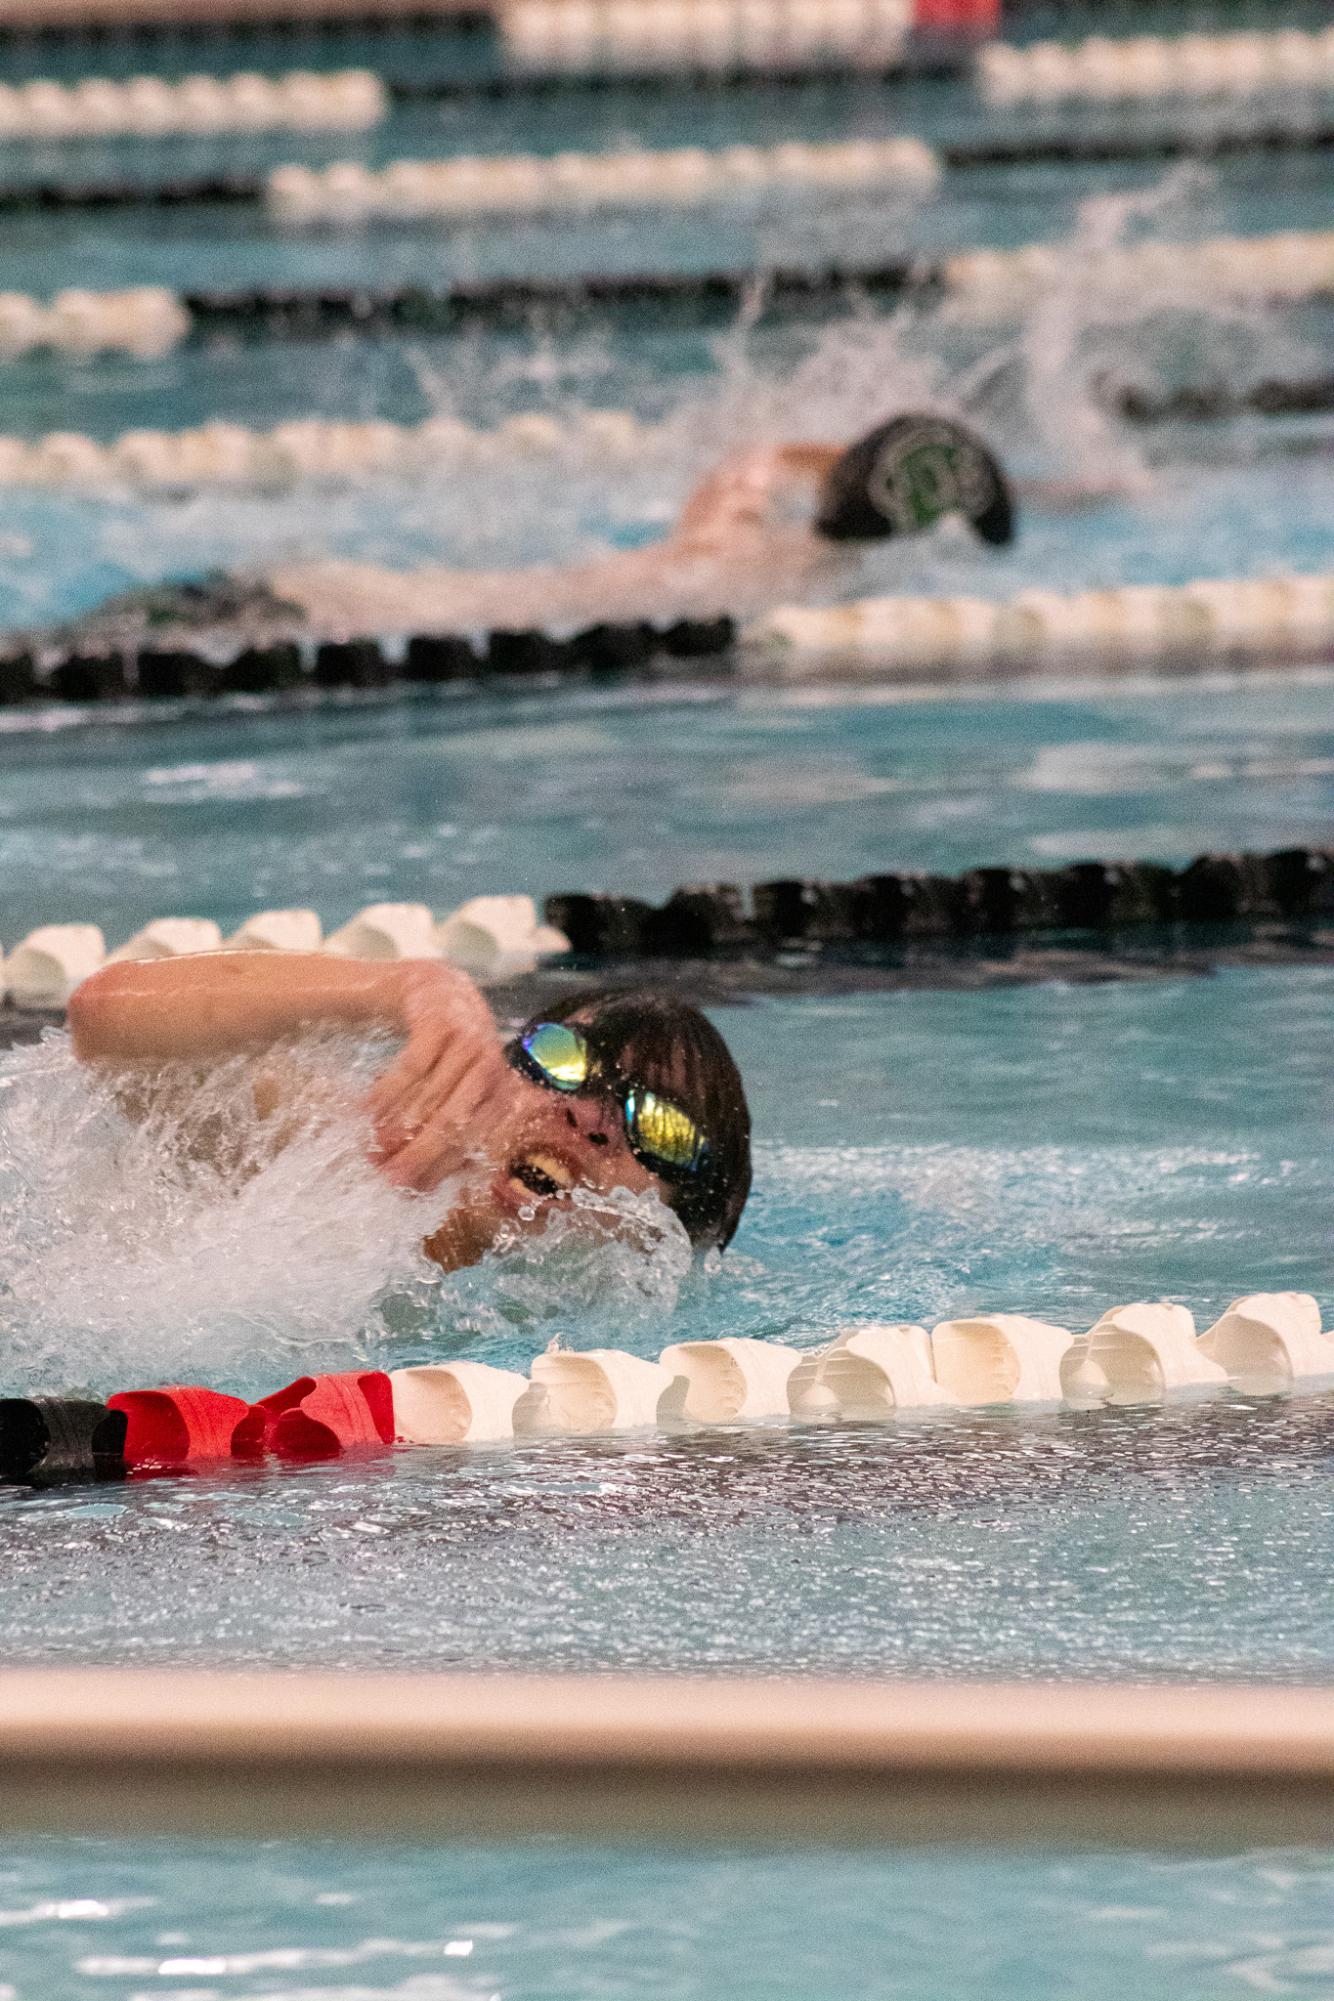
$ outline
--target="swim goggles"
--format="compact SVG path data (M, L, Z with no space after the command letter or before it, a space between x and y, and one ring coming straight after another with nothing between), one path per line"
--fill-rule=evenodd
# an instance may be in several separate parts
M640 1163L666 1181L690 1179L700 1171L708 1154L708 1142L693 1119L679 1106L640 1085L608 1076L583 1034L565 1024L541 1022L520 1034L505 1051L512 1065L536 1084L573 1096L592 1087L606 1092L620 1105L631 1151Z

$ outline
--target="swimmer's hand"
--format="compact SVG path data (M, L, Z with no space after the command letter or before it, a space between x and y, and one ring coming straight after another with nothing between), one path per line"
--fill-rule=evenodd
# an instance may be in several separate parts
M487 1003L470 979L451 968L432 962L410 962L401 967L396 1006L398 1021L407 1038L404 1049L373 1084L366 1101L375 1131L377 1164L394 1184L425 1192L494 1154L501 1136L511 1128L522 1091L521 1081L504 1056L502 1039Z

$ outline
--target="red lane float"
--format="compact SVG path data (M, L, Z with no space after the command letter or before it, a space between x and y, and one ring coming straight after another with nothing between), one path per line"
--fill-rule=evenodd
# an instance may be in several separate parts
M243 1399L197 1386L174 1386L118 1393L107 1400L107 1409L124 1413L127 1421L124 1460L130 1471L179 1470L187 1466L214 1463L231 1459L238 1427L251 1408Z
M1000 0L914 0L913 23L916 30L927 35L963 35L971 37L993 35L999 30L1001 13Z
M232 1449L239 1457L258 1457L268 1451L289 1462L333 1459L348 1451L378 1450L395 1442L392 1389L388 1375L377 1370L298 1377L293 1383L250 1406L235 1432Z

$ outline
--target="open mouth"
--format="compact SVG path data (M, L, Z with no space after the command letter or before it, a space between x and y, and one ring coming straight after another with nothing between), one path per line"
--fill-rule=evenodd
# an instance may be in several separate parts
M548 1153L536 1152L521 1157L510 1164L509 1171L510 1178L531 1194L545 1199L557 1199L574 1186L574 1176L565 1164Z

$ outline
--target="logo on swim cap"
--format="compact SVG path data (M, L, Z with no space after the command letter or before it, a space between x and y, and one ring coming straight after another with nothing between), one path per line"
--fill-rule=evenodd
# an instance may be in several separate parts
M955 425L926 420L909 428L894 427L895 434L886 439L867 477L866 496L872 507L901 534L920 532L956 511L973 523L984 516L997 498L997 480L985 454Z

